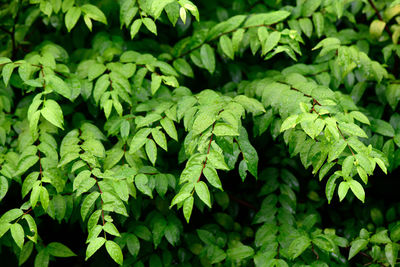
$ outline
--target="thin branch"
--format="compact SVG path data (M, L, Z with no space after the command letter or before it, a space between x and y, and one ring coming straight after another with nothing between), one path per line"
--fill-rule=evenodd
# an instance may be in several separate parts
M243 200L238 198L231 194L227 194L229 195L229 198L238 203L253 210L258 211L258 209L254 206L251 204Z
M8 30L2 26L0 26L0 30L10 35L12 35L12 32L9 30Z

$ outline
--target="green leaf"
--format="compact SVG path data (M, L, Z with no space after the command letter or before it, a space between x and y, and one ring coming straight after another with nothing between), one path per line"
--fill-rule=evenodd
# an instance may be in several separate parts
M11 222L16 219L22 216L23 215L23 211L20 209L11 209L4 213L0 218L0 222Z
M28 194L33 187L39 176L39 172L31 172L25 179L22 185L21 193L23 198Z
M69 9L65 16L65 24L69 33L71 30L76 24L81 14L81 9L77 7L73 7Z
M119 232L113 223L109 222L106 222L103 227L104 231L112 235L116 236L120 236L120 233Z
M207 206L211 208L211 203L210 194L209 190L207 186L203 181L200 181L195 184L195 189L196 193L199 197Z
M148 135L151 133L151 129L147 128L142 128L135 134L131 141L129 153L132 154L134 153L141 148L145 144L148 139Z
M392 126L387 122L382 120L374 119L371 122L371 129L372 131L387 137L394 137L395 133L395 132Z
M0 177L0 203L1 201L5 196L8 190L8 181L5 177L1 176Z
M280 132L283 132L291 128L294 128L297 124L298 115L296 114L295 114L286 118L283 122L280 129Z
M311 20L308 18L301 18L300 20L299 18L299 23L300 27L306 36L310 38L313 32L313 26Z
M47 75L45 79L47 84L46 85L46 89L50 89L70 100L72 99L72 90L65 81L58 77L54 75ZM43 101L46 102L51 100L46 100L48 101Z
M97 199L100 195L100 193L96 191L93 192L86 196L81 205L81 216L83 221L85 221L87 215Z
M13 239L19 248L22 249L24 242L24 238L25 234L23 229L21 225L19 223L15 223L10 226L11 235Z
M136 256L139 254L140 247L140 243L138 239L135 235L131 234L128 234L126 241L127 243L128 250L131 255Z
M276 46L279 42L281 38L281 33L277 31L275 31L270 34L269 35L263 47L262 51L262 55L266 55L269 52L274 48L276 47Z
M148 179L146 175L144 174L139 174L135 176L135 184L138 190L144 194L149 196L150 198L154 197L152 195L152 191L148 185Z
M348 260L350 260L352 258L361 251L366 248L368 244L368 240L363 239L359 239L354 241L353 241L351 245Z
M176 129L174 124L172 120L167 117L164 118L160 120L160 122L161 125L167 134L173 139L177 141L178 141L178 137Z
M172 199L171 203L170 208L176 204L180 203L184 201L188 198L192 196L192 194L188 192L180 192Z
M370 237L370 242L374 243L383 244L390 243L391 241L389 237L388 236L387 230L383 230L379 232Z
M98 7L91 4L85 4L80 7L82 12L85 14L86 14L87 17L100 22L107 24L107 20L104 14Z
M183 210L184 216L188 224L190 219L193 207L194 201L193 195L192 197L191 195L185 199L183 205Z
M167 141L164 133L160 131L161 130L157 128L153 128L151 133L154 140L157 144L158 145L166 151L167 151Z
M222 190L222 187L221 182L219 178L216 170L214 169L216 168L211 167L208 165L203 169L203 173L209 183L214 187Z
M375 38L379 38L381 36L386 25L386 22L377 19L371 22L370 27L369 31L371 35Z
M15 67L16 66L12 63L4 65L3 70L2 68L2 73L3 79L5 86L7 86L9 82L10 78Z
M200 49L200 55L202 63L207 70L212 74L214 72L215 68L215 57L213 48L211 48L211 46L207 44L204 44Z
M232 248L231 248L226 251L227 255L228 258L234 261L239 261L252 256L254 255L254 250L250 246L240 245L239 246Z
M220 45L222 50L225 54L227 56L231 59L233 60L234 58L234 52L232 43L231 39L227 36L226 35L222 35L219 40Z
M240 45L241 41L242 42L245 30L241 28L237 30L232 34L232 47L234 52L235 52L239 51Z
M351 154L350 156L347 156L343 162L342 167L342 173L344 177L349 177L350 174L353 168L354 164L354 158Z
M349 186L352 191L357 198L363 202L364 202L365 198L365 192L362 186L359 182L354 180L349 180L351 181L348 181ZM339 188L340 190L340 185Z
M88 170L83 170L85 171L81 171L75 178L73 182L73 189L74 191L77 190L81 191L82 193L87 191L96 183L95 179L91 177L91 172Z
M319 39L323 34L324 32L324 17L320 12L316 12L312 14L312 18L315 28L316 33Z
M153 165L154 167L157 157L157 148L155 143L152 139L148 139L145 146L145 150L148 157L150 161Z
M328 179L326 186L326 194L328 201L329 205L331 201L333 197L333 196L336 186L336 181L339 177L338 175L334 174Z
M288 252L289 256L293 259L294 259L301 255L311 244L311 240L306 236L300 236L292 241L289 247Z
M370 125L370 121L369 120L364 114L358 111L352 111L351 113L350 111L350 115L355 119L365 124L366 124Z
M26 262L29 258L32 253L34 245L33 245L34 243L30 241L25 243L19 255L18 260L18 264L19 266Z
M156 35L157 35L157 29L156 25L153 20L147 17L145 18L143 18L142 21L143 23L149 31Z
M34 267L47 267L49 264L49 256L50 256L46 249L41 249L38 253L35 258L34 265Z
M53 242L49 244L48 245L46 248L49 254L56 257L72 257L77 255L73 252L66 246L61 243L57 242Z
M49 194L46 188L42 186L40 190L40 200L42 207L45 210L43 211L47 211L47 210L49 203Z
M194 121L193 126L193 130L195 134L199 134L203 132L208 128L216 121L216 117L215 114L208 112L210 111L205 110L198 115Z
M186 60L182 58L177 58L173 63L174 68L179 72L184 75L189 77L194 78L194 74L192 69L190 65Z
M318 8L321 4L322 1L320 0L308 0L310 1L306 1L302 7L302 16L307 17L311 16Z
M349 134L350 135L358 136L361 137L368 138L368 137L364 131L357 125L353 123L349 123L341 122L339 125L340 130L341 130Z
M53 100L49 99L44 101L43 108L41 111L42 116L52 124L59 128L63 129L63 121L64 123L63 113L58 103Z
M338 191L339 199L341 202L344 199L347 194L349 187L349 183L344 181L342 181L339 185Z
M124 264L123 263L123 255L121 249L119 245L113 241L109 240L107 240L105 244L106 249L108 253L114 261L120 265Z
M166 192L167 192L168 188L168 178L166 175L162 174L157 174L155 180L156 180L156 184L155 187L158 194L162 197L164 197Z
M160 87L162 81L162 77L159 75L155 73L152 73L151 78L151 93L154 95Z
M130 29L130 33L131 39L133 39L139 31L142 25L142 20L140 19L136 19L132 24Z
M391 266L395 266L397 260L399 248L397 243L387 243L385 247L385 255L388 261Z
M345 140L341 139L339 139L336 143L335 141L332 147L329 151L328 160L328 162L330 162L338 158L347 146L347 142Z
M86 251L86 256L85 260L88 260L97 250L101 248L106 241L103 237L97 237L97 238L92 240L89 244Z
M39 180L33 187L30 197L30 202L32 207L36 207L37 202L38 202L41 190L41 186Z

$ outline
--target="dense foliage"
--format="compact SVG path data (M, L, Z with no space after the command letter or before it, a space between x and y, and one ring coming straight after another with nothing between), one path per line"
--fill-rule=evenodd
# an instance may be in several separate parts
M24 265L37 267L66 264L76 266L212 266L399 266L400 224L396 170L400 164L400 115L396 112L400 95L400 45L400 1L374 0L205 0L193 2L185 0L0 0L0 249L2 266Z

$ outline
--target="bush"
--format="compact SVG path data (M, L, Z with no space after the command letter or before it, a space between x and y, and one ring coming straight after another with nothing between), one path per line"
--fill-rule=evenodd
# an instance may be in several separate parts
M48 266L51 260L56 266L161 266L397 266L400 236L397 169L400 164L400 115L396 112L400 94L399 70L400 66L400 1L326 0L242 0L228 1L204 0L193 3L188 0L8 0L0 3L0 247L3 266Z

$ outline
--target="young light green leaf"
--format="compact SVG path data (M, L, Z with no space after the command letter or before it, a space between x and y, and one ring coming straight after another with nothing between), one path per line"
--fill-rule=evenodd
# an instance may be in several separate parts
M338 191L339 199L341 202L344 199L347 194L349 187L349 183L345 181L342 181L339 185Z
M139 31L142 24L142 20L140 19L136 19L132 24L130 29L130 33L131 39L133 39Z
M86 217L90 210L93 205L100 195L100 193L96 191L93 192L86 196L81 205L81 216L83 221L85 221Z
M152 73L151 78L151 93L154 95L160 87L162 81L162 77L158 74L154 73Z
M352 111L351 113L350 111L350 115L355 119L365 124L366 124L370 125L370 121L369 120L364 114L358 111Z
M81 14L81 9L77 7L71 7L67 12L65 16L65 24L67 28L68 32L72 31L71 30L76 24Z
M354 158L351 154L350 156L347 156L343 162L342 167L342 173L344 177L348 177L350 174L353 168L354 164Z
M195 189L196 193L199 197L207 206L211 208L211 203L210 194L209 190L207 186L203 181L200 181L195 184Z
M193 196L190 195L186 200L184 200L183 206L183 210L184 216L188 224L190 219L193 207L194 200Z
M330 162L338 158L347 146L347 142L343 139L339 139L339 140L333 143L333 145L329 151L328 160L328 162Z
M22 249L24 242L24 238L25 234L23 229L21 225L19 223L15 223L10 226L11 235L13 239L14 240L18 247Z
M156 25L152 19L147 17L145 18L143 18L142 21L143 23L149 31L156 35L157 35L157 29Z
M311 240L306 236L303 235L293 240L289 247L288 251L289 255L292 259L294 259L301 255L311 244Z
M63 124L64 120L63 115L61 108L57 102L51 99L49 99L44 101L43 108L41 111L42 116L52 124L59 128L63 129Z
M348 181L349 186L352 191L357 198L363 202L364 202L365 198L365 193L364 189L360 183L358 181L354 180L349 180L351 181ZM340 189L340 186L339 187Z
M152 139L148 139L145 146L145 150L148 157L150 161L153 165L154 167L157 157L157 148L155 143Z
M368 138L368 137L364 131L357 125L353 123L349 123L341 122L339 125L340 130L341 130L349 134L349 135L360 136L358 137Z
M122 251L119 245L113 241L109 240L107 240L105 244L106 249L108 253L114 261L120 265L124 264L123 263L123 256Z
M297 123L298 116L297 113L286 118L283 122L280 129L280 132L283 132L291 128L293 128L295 127Z
M203 173L209 183L214 187L222 190L222 187L220 179L219 179L217 171L216 172L215 168L211 167L208 165L203 169Z
M92 240L89 244L86 251L86 256L85 260L88 260L97 250L101 248L106 241L103 237L97 237L97 238Z
M157 128L153 128L151 133L154 140L157 144L158 145L166 151L167 151L167 141L165 135L161 130Z
M368 244L368 240L363 239L360 239L353 241L350 248L349 255L348 259L350 260L352 258L362 250L366 248Z
M191 193L185 192L180 192L172 199L171 203L170 208L176 204L180 203L184 201L191 196Z
M107 20L104 14L97 6L90 4L85 4L80 7L82 12L89 18L103 23L106 24L107 24Z
M103 227L104 231L112 235L116 236L120 236L120 233L119 232L113 223L109 222L106 222Z
M281 37L281 33L279 31L275 31L270 34L269 35L263 47L262 54L263 55L265 55L270 51L278 44Z

